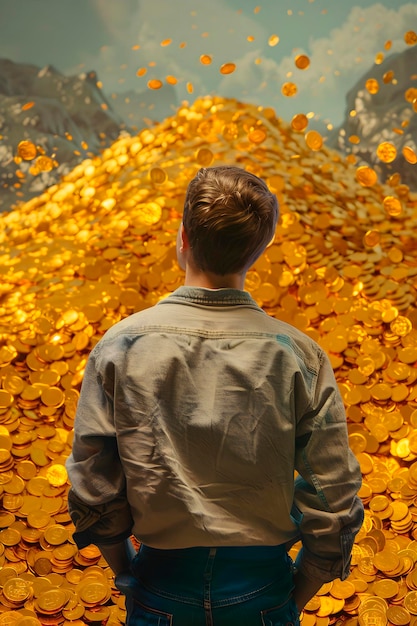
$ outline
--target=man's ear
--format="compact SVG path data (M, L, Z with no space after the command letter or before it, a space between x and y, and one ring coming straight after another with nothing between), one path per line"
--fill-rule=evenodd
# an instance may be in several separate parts
M188 237L183 224L182 223L180 228L181 246L181 251L185 251L189 249L189 242Z

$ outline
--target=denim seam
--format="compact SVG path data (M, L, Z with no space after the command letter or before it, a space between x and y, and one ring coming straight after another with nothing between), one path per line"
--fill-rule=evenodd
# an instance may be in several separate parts
M275 584L273 582L252 591L238 596L234 596L223 600L215 600L210 603L213 609L240 603L252 599L266 591ZM140 581L144 588L151 592L164 598L179 602L184 602L191 605L202 607L204 606L204 599L199 600L197 599L171 593L153 586L144 584Z

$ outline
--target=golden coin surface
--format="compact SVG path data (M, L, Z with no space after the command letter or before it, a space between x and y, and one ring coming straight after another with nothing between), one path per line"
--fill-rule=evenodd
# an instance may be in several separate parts
M306 55L302 54L295 56L295 61L294 61L297 68L303 70L307 69L310 65L310 58Z
M306 129L308 125L308 119L306 115L302 113L301 113L294 115L291 122L291 127L296 131L302 131Z
M413 45L417 44L417 34L415 31L409 30L411 31L407 31L404 35L404 40L407 45Z
M377 174L373 169L368 166L359 166L356 171L356 178L359 183L365 187L370 187L376 184L377 180Z
M276 46L279 43L280 39L278 35L274 34L270 36L268 40L268 45L272 47Z
M165 170L159 167L155 167L150 170L149 175L149 176L151 180L154 184L161 184L165 182L167 178L167 175Z
M378 93L379 89L379 84L377 80L371 78L366 81L365 86L369 93L374 94Z
M206 54L202 54L200 57L200 63L204 65L209 65L212 63L212 59L211 55Z
M307 145L311 150L316 151L320 150L323 144L323 138L319 132L314 130L311 130L306 133L305 137L305 141Z
M220 69L220 73L224 75L227 75L232 73L235 71L236 67L235 63L229 62L221 65Z
M284 82L281 88L281 92L284 96L288 97L292 97L296 95L298 91L298 89L295 83L291 82Z
M387 618L392 625L397 626L405 626L410 623L411 616L407 609L403 607L399 606L390 606L387 611Z
M17 152L18 156L25 160L29 161L35 159L37 155L37 150L36 146L32 141L24 140L18 143Z
M38 605L41 610L47 612L56 612L62 609L66 602L67 598L65 591L60 589L50 589L40 594L37 600Z
M396 147L392 143L388 142L381 142L377 148L376 153L379 159L385 163L390 163L396 159L397 153Z
M148 88L153 90L157 90L161 88L163 85L162 81L158 79L150 79L147 84Z
M210 166L214 159L214 156L211 150L207 148L201 148L197 151L196 155L196 159L197 163L203 167L207 167Z
M402 153L406 161L412 164L416 164L417 162L417 155L415 151L412 147L408 146L404 146L402 149Z

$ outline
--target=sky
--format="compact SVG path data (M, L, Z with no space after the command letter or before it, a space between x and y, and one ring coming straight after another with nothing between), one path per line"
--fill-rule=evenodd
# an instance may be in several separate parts
M228 0L0 0L0 57L42 66L49 64L68 75L95 69L106 94L146 90L149 79L157 79L165 83L167 75L175 78L178 101L192 102L198 96L215 94L274 108L279 116L288 120L296 113L314 112L321 120L337 126L342 120L345 108L345 94L374 63L376 55L381 52L386 56L405 49L404 33L409 30L417 31L417 2L398 0ZM296 68L295 57L301 54L308 55L310 66L303 70ZM297 88L295 96L287 97L281 91L284 82L293 82ZM231 74L223 75L219 68L226 63L234 63L237 67ZM202 54L211 55L211 65L203 65L200 60ZM147 69L145 75L137 76L139 68ZM273 35L278 43L270 46Z

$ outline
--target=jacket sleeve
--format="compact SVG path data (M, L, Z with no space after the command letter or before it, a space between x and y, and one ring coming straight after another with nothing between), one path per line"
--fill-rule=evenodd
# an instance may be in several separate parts
M328 582L336 578L344 579L348 576L354 539L363 522L363 504L357 495L362 479L359 465L349 446L345 410L330 363L325 353L320 353L321 364L312 394L312 399L309 409L300 419L297 427L295 461L296 475L293 511L293 516L298 524L302 541L302 547L296 559L296 565L307 577Z
M66 466L71 484L68 504L69 512L75 526L74 538L78 546L82 547L91 543L114 543L129 536L133 525L129 504L126 497L126 482L118 452L113 412L113 399L108 391L112 384L112 368L108 366L106 374L106 392L101 375L96 370L97 349L93 349L88 360L76 413L72 451L67 460Z

